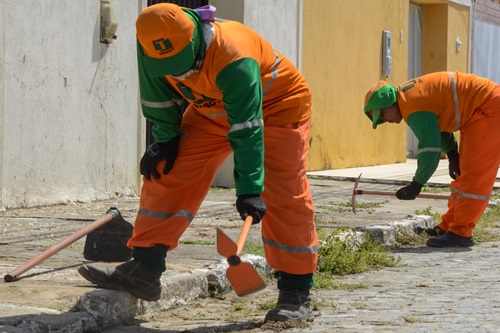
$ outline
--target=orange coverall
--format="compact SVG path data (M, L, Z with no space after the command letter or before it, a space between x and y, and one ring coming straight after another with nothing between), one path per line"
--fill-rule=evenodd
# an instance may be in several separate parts
M230 154L234 151L236 194L246 194L245 188L260 194L262 185L246 176L259 173L259 166L251 155L260 147L246 144L244 135L237 136L238 124L255 123L262 117L264 142L264 190L261 196L267 206L267 212L262 221L262 235L267 263L273 268L291 274L314 274L317 262L317 236L315 228L312 197L306 175L306 157L308 152L311 120L311 94L304 78L292 63L255 32L239 23L230 21L216 21L210 23L214 33L208 43L202 66L199 71L185 78L180 79L173 76L165 76L158 79L144 76L139 52L139 74L142 79L141 95L143 114L156 124L152 131L156 139L164 141L172 137L180 130L181 136L178 155L174 165L168 174L156 179L144 180L139 209L132 238L128 242L129 247L150 247L156 245L166 245L170 251L177 247L181 236L194 218L212 183L219 168ZM231 71L241 66L254 66L255 80L253 85L238 88L239 81L249 79ZM160 117L178 112L181 98L190 103L177 125L174 118L158 122ZM157 164L157 170L162 171L165 161Z
M459 156L461 173L450 185L453 196L461 196L461 200L449 200L448 210L443 216L439 227L465 237L472 237L472 231L488 204L500 163L500 86L487 79L470 74L455 72L438 72L419 77L398 86L397 101L403 118L413 130L419 140L419 163L414 180L424 185L435 170L440 159L428 156L433 155L437 156L441 151L439 144L432 144L439 141L439 132L460 132ZM438 126L432 124L438 121ZM426 160L430 163L420 163Z

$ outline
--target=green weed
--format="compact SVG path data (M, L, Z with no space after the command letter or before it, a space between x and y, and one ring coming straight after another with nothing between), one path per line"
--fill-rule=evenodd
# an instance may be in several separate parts
M440 213L436 211L432 212L432 206L429 206L422 210L416 210L415 213L417 215L425 215L433 217L434 220L436 224L439 224L441 220L441 213Z
M344 233L342 236L331 234L320 242L318 248L318 263L317 268L318 272L333 275L343 275L360 273L366 271L373 270L377 270L383 267L393 267L399 262L399 258L394 257L391 252L386 249L385 245L374 242L368 234L362 235L357 235L353 232L339 231Z
M200 245L207 245L211 246L216 244L215 243L214 241L200 240L180 240L179 243L182 244Z
M228 193L232 191L233 189L230 187L210 187L209 191L213 193Z
M255 243L249 242L247 241L244 246L242 252L242 253L247 254L251 254L259 256L264 256L264 248L262 243Z
M410 247L418 247L425 246L427 239L429 238L427 234L423 233L421 234L417 234L413 232L409 233L404 231L401 231L396 233L396 242L394 245L395 248Z

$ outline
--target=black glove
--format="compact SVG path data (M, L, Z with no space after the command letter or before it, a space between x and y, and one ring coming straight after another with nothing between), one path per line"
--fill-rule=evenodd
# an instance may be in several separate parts
M413 181L408 185L406 185L406 186L399 189L396 193L396 197L401 200L414 200L419 193L420 193L422 186L422 185L414 181Z
M245 220L249 214L253 217L253 224L258 224L261 220L265 214L267 209L266 205L261 198L260 195L239 195L236 203L236 207L242 219Z
M156 179L160 178L160 176L156 169L156 166L159 161L163 160L167 161L163 170L163 174L166 175L172 168L175 160L178 154L178 144L180 140L180 136L178 134L177 136L168 141L164 143L159 143L155 142L147 147L146 151L141 159L140 164L140 172L146 179L150 180L152 175Z
M452 151L447 153L448 158L449 162L449 174L452 179L456 179L457 175L460 175L460 171L459 154L457 151Z

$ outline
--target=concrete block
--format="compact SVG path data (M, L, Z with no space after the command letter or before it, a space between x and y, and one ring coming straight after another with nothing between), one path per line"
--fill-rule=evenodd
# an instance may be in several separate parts
M131 323L136 315L138 308L137 298L128 292L124 291L102 289L83 294L71 310L74 312L85 312L91 315L95 320L100 329Z

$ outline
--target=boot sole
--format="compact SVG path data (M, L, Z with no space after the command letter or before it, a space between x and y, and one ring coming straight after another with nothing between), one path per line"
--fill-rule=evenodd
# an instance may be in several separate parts
M284 316L281 316L277 314L275 315L266 315L264 322L281 322L288 321L309 322L313 322L315 317L313 312L309 311L308 313L303 316L299 318L292 318Z
M121 290L126 291L138 298L149 302L154 301L158 301L161 297L161 295L152 297L136 291L134 290L130 290L124 287L118 286L117 285L96 280L85 266L80 266L78 269L79 274L88 281L92 283L97 285L99 288L115 290Z
M469 244L450 243L438 244L440 243L434 243L430 240L426 242L426 245L430 247L440 248L459 247L471 247L475 245L475 243Z

